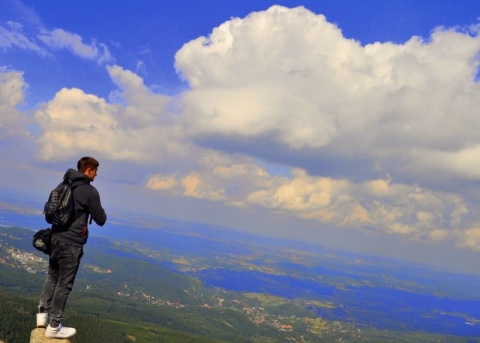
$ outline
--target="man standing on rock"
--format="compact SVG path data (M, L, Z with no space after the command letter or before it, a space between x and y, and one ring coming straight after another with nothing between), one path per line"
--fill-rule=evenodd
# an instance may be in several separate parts
M99 164L93 157L82 157L77 164L77 170L68 169L63 178L71 181L72 191L75 207L75 220L71 225L64 227L52 226L51 251L47 276L43 288L39 304L39 311L36 317L38 328L46 328L45 337L50 338L65 338L72 337L76 332L75 328L65 327L61 324L67 300L73 286L83 253L83 246L88 240L88 221L89 215L99 227L105 224L107 217L101 204L99 192L90 184L96 177ZM50 324L47 323L50 315Z

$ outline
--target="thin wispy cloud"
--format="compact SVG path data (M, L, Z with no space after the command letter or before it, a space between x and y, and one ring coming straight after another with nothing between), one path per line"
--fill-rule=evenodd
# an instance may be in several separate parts
M78 34L66 32L62 29L56 29L49 31L42 31L37 38L50 48L57 49L66 49L70 51L75 55L79 57L96 61L100 64L106 63L112 61L112 57L107 46L105 44L93 42L89 44L84 43L82 37Z
M9 20L4 23L0 24L0 48L4 50L17 49L33 51L42 56L53 56L55 51L64 49L69 51L76 56L85 59L93 60L100 64L110 63L114 61L107 45L93 40L89 43L85 41L79 34L70 32L60 28L50 29L44 26L40 18L29 8L19 2L15 2L16 12L20 12L25 24L11 20Z
M44 56L50 55L47 51L37 43L26 35L23 30L23 25L17 22L9 21L4 25L0 25L0 47L4 50L15 48L26 50L30 50Z

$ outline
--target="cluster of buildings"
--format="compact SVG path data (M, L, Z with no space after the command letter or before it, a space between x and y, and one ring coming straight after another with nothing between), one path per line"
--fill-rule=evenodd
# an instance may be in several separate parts
M108 274L112 273L112 269L108 268L101 268L101 267L89 264L85 264L84 267L89 269L93 271L93 272L100 273L106 273Z
M134 299L142 299L153 305L160 306L166 306L178 309L180 308L184 308L187 306L177 302L179 301L173 302L157 298L154 296L143 291L135 291L131 290L127 283L125 284L123 290L118 290L116 294L119 296L126 297Z
M48 260L44 258L38 256L32 253L27 252L23 250L17 249L5 244L0 241L0 260L0 264L4 264L17 269L23 269L30 273L35 274L35 273L44 272L48 266Z
M18 249L4 243L0 239L0 264L4 264L16 269L22 269L32 274L41 273L45 272L48 267L48 260L47 256L41 257L33 253L28 252L24 250ZM108 268L102 268L94 265L86 264L84 267L89 269L97 273L112 273L112 270Z

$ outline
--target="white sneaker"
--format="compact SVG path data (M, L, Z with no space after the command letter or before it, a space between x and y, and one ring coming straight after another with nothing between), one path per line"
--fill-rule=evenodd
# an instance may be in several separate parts
M46 313L37 313L36 318L36 322L37 328L46 328L48 323L47 324L48 318L48 314Z
M49 324L47 328L46 327L45 336L47 338L68 338L74 336L76 332L76 329L62 326L60 323L59 326L55 328L51 327Z

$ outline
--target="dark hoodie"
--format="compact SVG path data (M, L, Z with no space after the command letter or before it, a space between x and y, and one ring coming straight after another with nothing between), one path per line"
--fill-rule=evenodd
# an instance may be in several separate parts
M76 219L69 227L64 228L53 226L53 238L63 242L78 246L86 244L88 237L88 219L90 215L97 225L102 226L105 224L107 217L105 212L101 205L100 196L96 188L91 185L88 176L81 172L72 169L68 169L64 176L64 180L71 180L73 189L73 195L75 206Z

